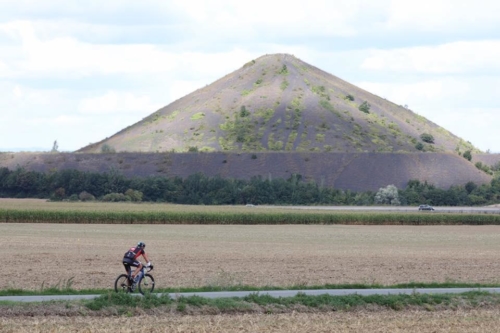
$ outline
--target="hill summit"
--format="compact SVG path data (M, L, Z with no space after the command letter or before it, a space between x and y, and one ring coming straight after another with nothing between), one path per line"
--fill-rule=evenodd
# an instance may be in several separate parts
M184 152L188 151L225 152L257 152L274 151L297 152L341 152L345 153L376 152L449 152L462 153L467 150L477 151L471 144L408 109L383 99L300 60L290 54L273 54L263 56L245 64L239 69L210 84L187 95L157 111L140 121L101 141L82 148L79 152L96 153L105 151L128 152Z

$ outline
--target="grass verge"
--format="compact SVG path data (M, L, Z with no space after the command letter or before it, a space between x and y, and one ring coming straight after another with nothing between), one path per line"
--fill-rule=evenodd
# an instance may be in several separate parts
M438 308L449 309L460 307L496 306L500 305L500 295L483 292L469 292L461 294L420 294L416 293L409 295L379 295L363 296L359 295L337 296L324 295L312 296L301 294L291 297L274 297L267 295L252 294L241 298L222 298L212 299L196 296L173 299L165 293L160 296L152 294L141 297L137 297L126 294L109 293L89 301L85 301L85 306L92 311L97 311L111 308L119 309L118 313L125 313L133 309L139 308L144 310L162 307L162 311L173 312L190 312L202 309L207 313L262 312L271 313L277 311L281 312L296 311L342 311L375 306L382 308L396 310L402 310L410 308L419 308L430 310Z

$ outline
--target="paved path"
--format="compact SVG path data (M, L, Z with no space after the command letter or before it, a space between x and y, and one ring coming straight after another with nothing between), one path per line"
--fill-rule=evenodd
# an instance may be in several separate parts
M326 294L334 296L340 296L356 294L364 296L379 294L380 295L411 294L415 293L426 294L436 294L459 293L474 291L483 291L493 293L500 293L500 288L419 288L413 289L409 288L407 289L333 289L311 290L292 290L262 291L258 292L252 291L209 292L175 293L170 294L171 298L188 297L196 295L207 298L219 298L242 297L252 294L267 295L274 297L291 297L300 293L308 295L321 295ZM29 302L39 302L57 300L73 300L92 299L101 295L53 295L49 296L6 296L0 297L0 301Z

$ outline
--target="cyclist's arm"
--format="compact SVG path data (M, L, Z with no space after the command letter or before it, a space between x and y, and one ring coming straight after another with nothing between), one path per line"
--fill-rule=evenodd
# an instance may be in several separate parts
M142 255L143 257L146 261L146 262L150 262L150 261L146 253L144 251Z

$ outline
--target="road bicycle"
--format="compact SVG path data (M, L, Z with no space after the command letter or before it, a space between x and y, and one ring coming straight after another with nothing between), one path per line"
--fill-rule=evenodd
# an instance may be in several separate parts
M115 283L115 291L119 293L133 293L138 290L141 294L152 293L154 289L155 285L155 281L153 277L150 273L153 269L153 264L147 267L143 264L141 271L137 274L136 279L139 279L135 284L131 276L132 272L132 269L129 274L121 274L116 278Z

